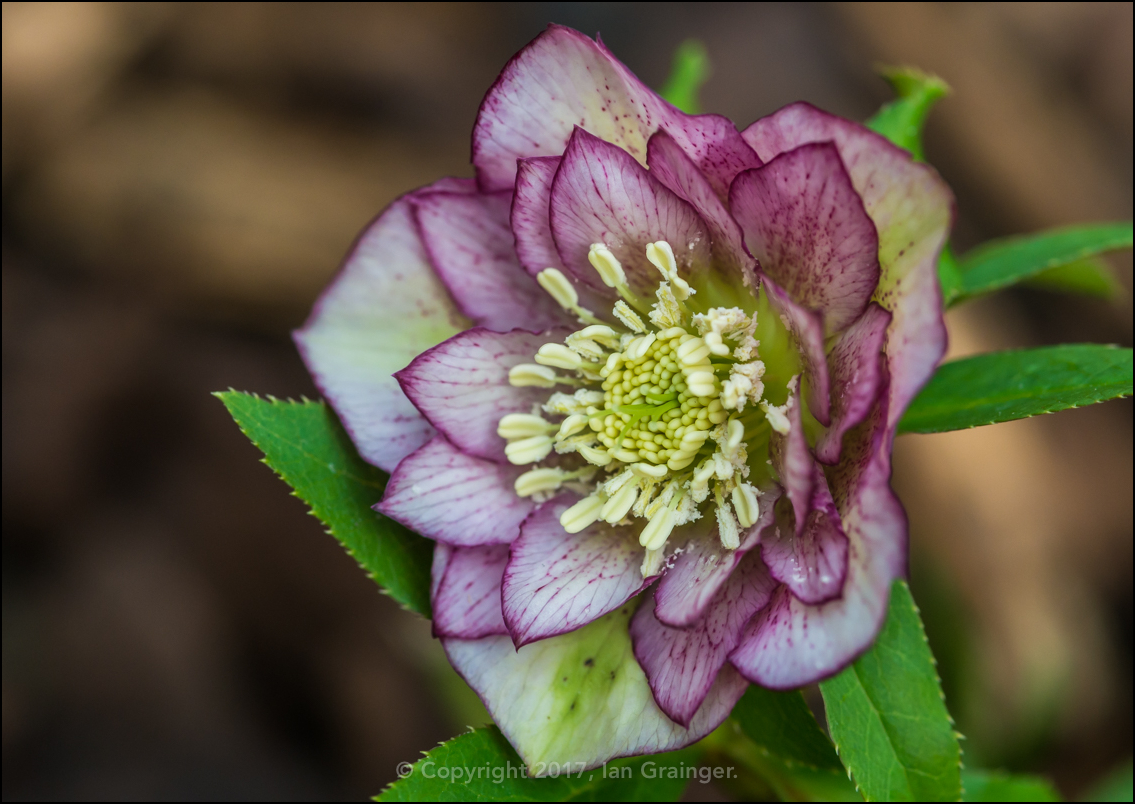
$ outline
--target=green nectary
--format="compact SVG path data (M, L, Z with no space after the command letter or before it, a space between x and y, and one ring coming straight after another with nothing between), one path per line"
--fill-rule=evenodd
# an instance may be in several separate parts
M531 363L512 367L509 377L513 386L575 387L574 393L551 391L542 413L565 418L552 423L539 414L510 414L501 419L498 433L507 440L506 455L514 465L536 464L515 481L518 495L543 497L567 484L587 495L564 513L560 521L568 533L576 533L601 519L611 524L646 519L639 541L646 550L643 575L655 571L671 531L713 510L723 545L731 550L739 545L739 533L757 521L760 508L757 485L768 479L767 446L770 429L786 434L799 366L782 321L751 294L739 306L695 307L698 291L679 276L671 247L662 241L647 245L647 258L662 274L653 304L630 291L621 264L603 244L593 244L589 258L602 280L620 295L611 314L624 328L618 331L581 306L571 283L555 268L540 274L540 285L587 326L559 342L542 345ZM766 351L772 359L779 404L771 404L765 395ZM539 465L552 454L581 456L586 464L572 470L570 458ZM759 332L769 342L766 348L754 336Z

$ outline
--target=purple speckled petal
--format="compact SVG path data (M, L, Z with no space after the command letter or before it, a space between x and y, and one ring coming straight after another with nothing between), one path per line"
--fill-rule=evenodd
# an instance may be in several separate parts
M838 150L833 143L812 143L778 155L762 167L742 173L734 181L730 193L730 208L741 226L750 252L759 260L763 271L787 292L798 305L821 312L828 333L843 331L862 313L879 281L878 240L875 227L843 166Z
M687 628L699 622L705 615L708 607L746 553L758 545L762 534L774 521L774 506L781 493L778 485L759 490L760 515L758 521L741 536L741 542L737 550L728 550L721 545L715 520L712 516L707 516L671 537L671 543L683 545L656 587L654 614L663 624L676 628ZM688 534L687 541L683 544L680 537Z
M790 333L799 353L803 369L804 393L811 413L821 424L830 425L830 377L825 349L823 321L820 314L799 305L782 289L766 276L758 274L761 278L761 287L767 294L770 304Z
M865 419L884 384L883 349L891 314L873 302L861 317L841 335L828 358L832 379L831 403L832 407L831 426L817 439L816 458L825 464L834 465L839 461L844 433Z
M521 535L513 544L502 587L504 617L517 647L574 630L617 608L646 587L653 579L643 579L641 572L644 550L639 544L637 529L611 526L601 521L575 534L566 533L559 521L560 515L579 499L577 495L565 493L539 507L521 526Z
M436 595L441 582L444 576L446 566L455 549L444 543L439 542L435 545L431 567L430 596L431 602Z
M676 750L701 739L723 722L748 685L730 664L724 667L687 729L675 723L657 706L646 678L634 655L627 627L634 607L629 604L579 630L517 648L506 635L475 640L443 639L443 645L454 668L481 697L493 719L533 773L547 773L550 762L580 770L595 768L614 758Z
M741 231L709 177L701 171L668 133L661 131L652 136L648 144L647 164L652 174L670 189L693 206L706 223L710 231L715 269L731 275L725 280L740 285L748 274L742 268L752 268L754 262L745 249ZM758 161L755 154L741 141L742 146L752 155L753 161Z
M511 211L511 225L515 239L518 258L528 273L535 276L547 268L556 268L570 278L572 274L563 266L552 235L550 216L550 201L553 180L561 162L561 156L518 159L516 186ZM598 282L593 274L587 276L589 284L577 281L573 282L583 307L601 318L609 318L611 308L618 297L616 291Z
M505 442L496 432L499 420L508 413L530 413L533 404L545 401L549 393L548 389L528 387L515 388L508 384L508 370L519 363L530 363L539 347L545 343L562 341L567 331L556 331L541 335L518 330L507 333L496 333L483 328L475 328L461 333L416 357L410 365L395 375L406 395L437 430L462 451L474 456L504 463Z
M518 159L536 156L560 156L576 125L623 149L641 162L645 162L647 138L664 122L684 116L641 83L603 47L577 31L553 24L522 50L508 63L482 103L473 132L473 160L479 185L488 191L513 188Z
M889 436L885 398L884 403L875 407L868 419L848 433L840 466L829 474L830 487L848 542L847 574L840 598L820 605L806 604L784 587L774 597L773 602L752 621L730 660L749 680L774 689L793 689L838 673L871 645L885 617L891 582L906 573L907 517L890 487Z
M516 250L519 261L533 277L550 266L564 270L552 236L549 208L552 184L561 159L558 155L518 160L516 184L511 208L510 221L516 243Z
M681 149L705 178L712 190L722 202L727 202L731 184L735 177L744 170L760 167L763 163L756 153L745 141L732 122L728 118L718 115L709 114L687 117L677 126L667 126L667 130L673 129L675 137L681 141ZM650 164L649 145L646 164Z
M519 328L535 331L572 324L571 320L557 304L518 263L509 221L511 194L506 192L487 194L435 192L411 200L422 240L436 270L463 314L479 325L501 332Z
M798 527L791 505L784 499L778 505L776 527L768 529L762 537L761 555L772 577L786 585L797 598L806 603L819 604L839 597L847 574L848 554L848 539L842 530L839 517L824 476L818 465L813 463L812 493L803 527Z
M933 373L947 346L936 267L938 255L946 240L952 221L954 200L950 189L930 166L915 162L909 154L859 124L829 114L804 103L795 103L752 124L742 135L765 162L804 143L833 141L879 235L880 284L873 298L894 315L888 334L886 350L890 377L888 428L893 429L913 397Z
M321 296L304 326L293 334L298 349L318 388L335 410L363 458L389 472L405 457L431 438L435 431L411 404L392 375L420 353L469 326L458 311L432 267L412 219L410 200L437 189L474 192L472 181L446 179L395 201L361 234L335 280Z
M622 265L632 292L651 299L662 277L646 258L646 245L662 239L671 244L680 275L688 277L709 264L710 238L707 226L690 204L680 198L638 163L625 151L577 127L571 138L552 186L550 211L552 230L561 259L571 275L581 283L597 290L604 286L587 259L591 244L601 243L607 246Z
M438 435L400 463L391 476L382 502L375 506L376 510L428 538L458 546L511 543L518 535L520 524L535 506L531 500L516 495L513 484L525 468L488 460L463 453L442 436Z
M714 599L705 616L696 626L686 629L667 627L655 617L653 596L648 593L632 621L630 630L636 657L646 674L658 706L674 721L687 727L725 664L729 653L735 648L746 624L752 616L767 604L776 586L756 553L749 553L739 565Z
M809 448L803 427L800 406L800 393L798 388L787 414L791 429L785 435L772 431L769 440L769 454L772 466L785 490L785 495L790 503L795 521L795 528L797 535L802 531L812 504L818 478L816 462Z
M434 636L472 639L508 633L502 616L500 586L509 551L507 545L491 545L472 547L446 547L439 545L437 549L446 551L445 559L434 561L432 582L434 590L431 596L432 608L432 626Z

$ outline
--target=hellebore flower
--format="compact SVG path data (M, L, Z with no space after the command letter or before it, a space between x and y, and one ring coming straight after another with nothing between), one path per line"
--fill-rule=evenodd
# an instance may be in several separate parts
M496 722L526 761L599 764L613 757L670 750L700 739L724 720L750 680L771 688L794 688L836 673L870 645L882 622L892 580L906 572L906 516L889 486L891 446L897 420L944 353L945 337L935 265L953 215L951 193L932 169L855 123L797 102L739 131L721 116L682 114L643 85L600 44L567 28L551 27L512 59L485 98L472 135L476 180L445 179L398 199L367 229L296 339L310 371L366 459L393 474L378 510L436 542L432 584L433 627L454 666L483 699Z

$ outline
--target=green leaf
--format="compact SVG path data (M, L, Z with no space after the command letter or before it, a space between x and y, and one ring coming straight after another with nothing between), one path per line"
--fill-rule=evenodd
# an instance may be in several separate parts
M685 41L676 49L670 75L659 93L666 100L681 110L689 114L696 114L700 112L699 91L712 72L706 48L700 41L691 39Z
M722 748L761 775L783 801L862 801L861 797L847 776L830 740L817 723L799 691L779 692L752 685L734 708L731 716L734 727L741 733L728 736L728 746Z
M498 729L491 726L467 733L440 745L414 764L410 773L384 790L377 801L677 801L691 779L701 780L708 769L696 766L700 751L695 747L672 753L611 761L601 767L580 772L583 762L569 768L551 767L542 769L551 775L541 778L529 778L524 763Z
M1008 774L996 771L976 770L967 769L962 771L962 778L964 789L963 802L1054 802L1062 800L1058 793L1048 781L1040 777L1028 775Z
M1045 270L1025 282L1025 286L1056 292L1072 293L1110 300L1122 298L1125 294L1125 289L1108 266L1100 260L1092 258L1087 258Z
M1130 802L1133 798L1133 767L1132 762L1129 758L1125 763L1115 769L1098 782L1081 798L1085 801L1108 802Z
M265 455L264 460L311 508L311 513L323 522L372 579L404 607L429 617L429 579L432 543L373 511L371 506L381 500L387 477L382 471L364 462L331 410L321 402L266 399L232 390L216 393L243 432Z
M948 85L940 78L911 67L886 67L879 71L888 81L898 97L885 105L871 118L866 122L866 126L912 154L917 161L924 161L921 132L930 111L936 102L950 92Z
M898 580L892 586L887 618L874 646L843 672L819 685L825 702L829 728L841 759L867 801L898 800L957 801L961 794L961 750L944 700L933 659L917 609L905 581Z
M915 399L899 424L899 433L931 433L964 429L1069 409L1132 394L1132 349L1106 345L1078 344L983 354L943 364Z
M967 253L959 262L962 278L962 287L952 301L957 302L995 291L1037 276L1048 270L1073 263L1110 251L1132 247L1132 222L1120 222L1067 227L1034 234L1000 239L988 242Z
M960 294L963 280L961 272L956 259L953 254L951 245L946 242L939 257L938 274L943 300L944 307L949 307L955 298Z

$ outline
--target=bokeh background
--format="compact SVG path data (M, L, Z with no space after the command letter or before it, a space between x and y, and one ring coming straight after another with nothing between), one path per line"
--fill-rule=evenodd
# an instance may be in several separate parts
M394 779L395 766L484 718L429 637L428 624L384 598L269 470L209 392L230 387L289 397L316 394L288 338L362 226L395 196L444 175L470 176L468 137L481 97L507 59L552 20L596 33L648 83L662 84L675 46L689 36L704 41L715 69L702 104L744 125L798 98L861 120L890 96L874 65L911 64L941 74L955 89L930 118L925 151L959 196L955 243L961 252L986 238L1079 221L1125 219L1132 216L1132 7L1131 3L819 4L62 4L3 4L3 797L7 799L362 798ZM903 437L896 448L896 484L912 518L913 582L970 763L1044 772L1073 797L1132 754L1132 406L1126 401L955 434ZM1117 303L1018 290L960 308L949 316L952 354L1074 341L1132 343L1131 255L1111 260L1128 293Z

